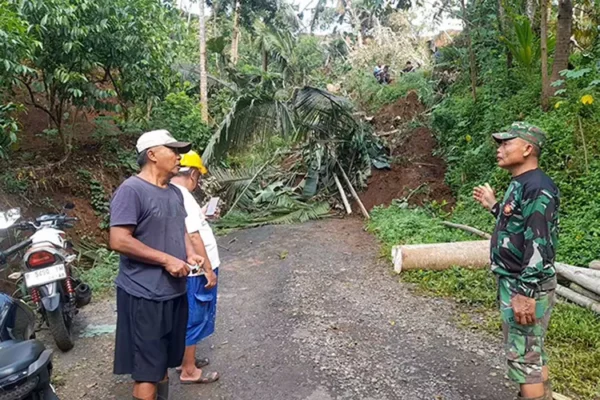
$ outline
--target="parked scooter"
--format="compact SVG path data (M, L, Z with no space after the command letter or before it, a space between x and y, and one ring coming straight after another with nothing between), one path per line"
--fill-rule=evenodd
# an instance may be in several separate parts
M78 312L77 308L88 304L91 299L91 290L87 285L73 278L71 268L78 256L73 252L71 243L67 239L63 229L72 227L77 218L69 217L65 212L74 208L74 204L67 204L61 214L45 214L33 220L12 225L14 230L35 231L29 238L14 246L18 250L26 250L23 259L24 273L17 276L18 281L22 278L25 287L49 328L58 348L63 351L68 351L75 345L72 335L73 319ZM17 219L20 218L20 212L16 210L10 210L6 213L18 214ZM7 256L0 253L0 261Z
M43 343L33 339L35 335L35 314L25 303L0 292L0 400L59 400L50 382L52 367L52 350L46 349ZM0 229L6 229L18 219L19 213L13 210L7 213L0 212ZM23 248L19 246L14 246L0 255L0 265L4 264L9 256Z

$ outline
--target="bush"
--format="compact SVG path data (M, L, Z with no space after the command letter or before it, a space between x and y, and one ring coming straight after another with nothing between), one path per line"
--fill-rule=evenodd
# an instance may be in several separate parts
M202 120L200 102L183 92L171 93L166 96L165 100L156 105L152 112L151 119L148 124L150 129L167 129L178 140L191 142L195 151L202 152L206 146L212 134L210 129Z
M595 156L600 152L600 131L598 124L600 118L594 110L594 105L583 105L577 97L582 91L562 102L558 108L543 114L538 106L540 89L538 80L526 81L514 76L519 85L501 80L496 80L480 88L477 102L473 101L467 87L459 87L433 111L432 126L436 132L440 148L437 152L446 158L448 166L446 180L459 198L453 218L457 222L470 223L488 232L493 228L493 221L470 199L473 186L487 182L498 190L497 197L507 188L510 177L507 172L496 167L495 160L495 145L490 134L506 128L515 120L526 120L546 130L549 139L541 157L541 167L555 181L561 192L561 227L557 259L579 265L585 265L600 255L600 234L597 223L600 218L599 196L600 190L600 163ZM579 128L579 116L581 118L586 144L585 149ZM585 154L587 149L587 165Z
M418 93L421 101L427 106L433 103L434 94L432 85L425 72L419 71L398 76L390 85L382 85L378 83L372 73L363 72L350 76L347 86L352 98L359 102L362 108L371 112L375 112L382 107L392 103L405 96L409 91L414 90Z

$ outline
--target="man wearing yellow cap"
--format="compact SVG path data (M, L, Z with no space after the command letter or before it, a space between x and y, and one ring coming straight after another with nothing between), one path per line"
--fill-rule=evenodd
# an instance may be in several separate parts
M201 369L209 363L208 359L196 359L196 344L214 332L216 313L218 269L220 262L216 240L197 201L193 197L192 193L199 185L201 178L207 171L199 155L194 150L182 155L179 172L171 181L182 193L187 216L185 220L186 229L196 252L204 257L206 261L201 270L190 274L187 279L187 292L189 311L186 336L186 348L182 364L180 369L181 373L180 380L182 384L211 383L219 379L219 374L215 372L204 374Z

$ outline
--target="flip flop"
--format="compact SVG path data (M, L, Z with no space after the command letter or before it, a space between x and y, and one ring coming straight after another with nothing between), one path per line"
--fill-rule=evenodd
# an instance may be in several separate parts
M204 367L209 365L210 364L210 360L207 358L197 358L196 361L196 365L195 363L196 368L201 369ZM175 369L177 373L181 374L181 367L176 367Z
M203 372L200 377L196 380L192 380L188 381L180 379L180 383L183 384L207 384L216 382L219 378L219 374L216 372L211 372L206 374Z

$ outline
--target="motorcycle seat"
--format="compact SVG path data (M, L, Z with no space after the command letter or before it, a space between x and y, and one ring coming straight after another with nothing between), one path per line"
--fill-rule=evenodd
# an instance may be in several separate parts
M37 340L17 341L8 340L8 341L0 342L0 380L14 374L27 369L30 365L36 361L45 349L44 344Z

